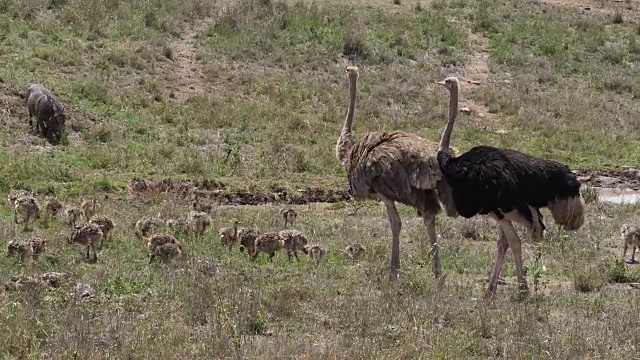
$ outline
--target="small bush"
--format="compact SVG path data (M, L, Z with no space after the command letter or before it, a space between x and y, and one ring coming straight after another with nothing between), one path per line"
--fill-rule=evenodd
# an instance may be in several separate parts
M351 30L346 32L344 37L343 44L343 54L352 60L358 59L365 59L367 56L367 47L361 33L355 30Z
M612 17L612 23L616 24L620 24L624 23L624 21L623 14L618 10L616 10Z
M574 290L585 293L595 291L600 291L607 281L604 274L593 267L589 266L581 271L574 273Z

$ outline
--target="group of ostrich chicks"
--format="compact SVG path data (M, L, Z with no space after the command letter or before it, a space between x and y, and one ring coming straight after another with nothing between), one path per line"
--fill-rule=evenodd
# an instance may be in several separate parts
M262 253L268 254L271 262L278 251L286 253L289 261L294 257L299 261L298 254L301 252L309 256L316 265L322 261L327 253L327 247L318 243L310 243L306 235L298 230L292 229L264 232L252 227L239 227L240 221L234 220L232 226L221 228L219 234L221 245L231 251L238 243L240 252L247 253L253 261ZM150 254L150 262L158 255L164 260L168 260L182 253L182 248L174 236L167 233L157 232L160 227L165 226L175 232L180 231L188 232L192 230L197 238L202 237L212 222L207 211L191 210L186 218L162 220L160 216L142 218L136 224L136 233L141 239L149 236L147 244ZM365 253L365 247L357 242L347 246L344 252L348 258L355 262ZM285 226L293 225L297 217L297 212L291 208L284 208L279 211ZM193 206L196 210L199 205L196 198Z
M135 225L135 235L141 239L146 239L146 246L150 263L157 259L162 262L169 262L183 254L184 250L183 246L175 237L175 233L193 234L196 239L202 238L212 223L210 214L214 211L211 205L200 204L196 195L192 208L186 216L175 219L171 218L164 220L159 215L141 218ZM270 262L278 251L286 253L289 260L294 257L299 261L298 253L301 252L309 256L316 265L322 261L328 252L324 245L309 242L308 238L300 231L293 229L263 232L255 228L238 227L242 224L235 219L232 226L219 229L220 243L230 251L238 242L240 252L246 252L254 261L260 253L268 253ZM56 217L62 212L66 223L72 227L71 233L67 238L68 244L79 244L86 247L86 260L95 263L97 259L97 250L102 249L103 242L109 238L115 226L114 222L106 216L95 215L101 206L96 199L83 199L79 207L64 205L52 195L44 195L44 212L47 216ZM29 230L29 224L41 217L42 208L36 196L24 190L11 190L7 199L13 206L15 224L24 224L24 231ZM27 239L13 239L8 244L7 256L19 255L23 261L29 258L36 260L46 249L47 240L40 237L31 237ZM344 251L346 256L355 262L367 251L359 242L347 246ZM284 208L278 211L284 222L284 226L293 225L297 217L296 211L291 208ZM78 224L83 218L86 223Z

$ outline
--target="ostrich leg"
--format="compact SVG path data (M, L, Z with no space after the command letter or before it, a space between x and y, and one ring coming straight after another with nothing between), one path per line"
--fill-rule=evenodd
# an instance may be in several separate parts
M518 280L520 292L524 295L528 295L528 287L526 279L524 275L522 255L521 246L521 241L516 232L513 225L510 221L506 220L503 227L509 247L511 248L514 258L516 266L516 272Z
M423 217L425 225L427 228L428 236L430 241L431 247L432 262L433 272L436 279L441 278L441 267L439 253L439 245L437 244L436 227L436 217L432 215L426 215ZM422 239L423 248L423 252L426 252L426 242Z
M390 280L395 282L398 278L398 272L400 267L399 244L399 236L402 224L396 208L394 202L385 198L383 201L385 205L388 215L391 229L392 233L392 243L391 266Z
M528 206L532 217L532 221L530 225L526 224L530 229L530 236L534 242L541 242L543 239L543 233L544 231L540 225L542 220L539 216L539 210L529 205Z
M500 237L497 243L497 247L498 251L497 255L492 272L488 287L485 293L485 299L494 295L497 289L497 284L499 277L505 258L509 245L502 223L502 221L498 221L500 232Z

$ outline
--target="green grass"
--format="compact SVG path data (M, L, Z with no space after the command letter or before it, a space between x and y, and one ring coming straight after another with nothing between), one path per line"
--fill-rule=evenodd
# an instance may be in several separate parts
M557 229L545 211L549 231L544 244L532 245L525 238L524 253L532 295L526 300L516 298L514 262L510 254L502 274L507 280L492 304L480 301L495 256L497 232L491 220L437 218L446 282L438 285L418 247L426 232L412 209L400 207L403 223L401 244L402 270L398 284L388 283L390 235L386 214L379 205L368 203L352 217L350 203L300 206L297 227L330 251L317 269L307 258L289 263L281 253L272 264L261 258L255 264L236 250L229 254L219 243L217 230L235 220L264 229L278 230L276 206L220 207L205 240L183 239L187 257L171 265L148 265L143 242L133 237L133 223L145 215L175 216L187 212L191 193L184 194L185 182L168 192L128 193L131 179L211 180L225 189L267 194L304 188L346 189L346 177L333 151L348 103L345 67L354 64L361 68L355 128L357 138L369 131L404 129L438 141L446 120L447 94L433 83L452 73L466 79L481 50L488 52L490 74L478 86L462 81L462 100L487 110L485 116L460 116L452 144L463 151L479 144L507 147L565 162L573 168L602 170L635 164L640 157L637 69L640 51L632 8L619 17L550 7L541 2L445 0L426 2L375 1L369 4L256 0L241 0L231 3L194 0L158 1L0 0L0 119L4 129L0 136L0 192L23 187L54 191L65 204L76 205L91 193L104 205L100 211L116 221L115 239L102 250L97 265L82 262L82 248L64 243L69 229L57 219L38 221L33 235L45 236L51 245L39 262L25 263L10 257L0 261L0 284L14 276L64 270L71 278L58 289L0 290L0 332L6 335L0 345L2 358L436 358L626 358L638 348L638 293L626 283L640 281L638 265L621 264L620 224L638 218L639 207L589 203L585 227L570 234ZM32 82L42 83L58 94L69 111L67 138L56 148L27 132L27 112L21 95ZM13 228L11 210L5 200L0 206L2 246L11 238L31 236ZM352 242L362 242L368 250L364 260L352 265L340 251ZM175 101L189 85L209 90L185 103ZM94 297L82 300L75 291L76 283L90 284ZM184 50L190 48L197 62L184 64ZM479 240L462 240L468 230L477 229ZM184 87L177 86L190 75L192 81ZM218 265L214 275L206 262Z

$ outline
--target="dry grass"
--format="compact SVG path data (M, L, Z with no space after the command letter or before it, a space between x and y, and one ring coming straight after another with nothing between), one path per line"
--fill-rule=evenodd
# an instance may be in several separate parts
M446 94L432 83L451 73L473 81L484 68L480 86L463 82L462 97L477 112L461 116L453 141L461 151L480 143L509 147L563 161L575 168L606 169L635 163L640 156L637 67L640 55L637 3L627 3L630 9L584 12L570 6L552 7L546 2L446 0L430 1L283 2L276 0L243 0L226 3L195 0L165 1L0 0L0 119L4 129L0 136L0 192L19 186L54 192L65 203L78 204L83 196L97 193L103 206L98 212L118 224L95 264L84 264L82 249L65 244L68 226L48 217L36 221L33 235L48 238L48 251L36 262L23 263L13 258L0 261L0 282L7 283L12 276L61 271L70 273L70 281L49 290L36 287L0 292L0 333L5 334L0 350L2 358L427 358L627 358L638 351L640 296L627 283L640 281L639 266L621 263L620 224L639 217L639 207L600 204L590 190L586 226L572 234L550 225L546 243L524 249L529 281L537 290L526 300L516 298L513 260L509 254L503 274L508 284L500 287L494 303L479 301L495 255L496 228L489 220L438 219L446 283L438 285L417 248L425 231L414 212L402 206L402 272L397 285L387 281L391 234L382 207L369 203L355 213L347 203L298 207L297 229L329 249L326 257L316 268L307 257L289 263L284 256L252 262L237 250L230 253L218 242L218 229L236 220L266 230L282 230L273 223L276 207L221 207L203 240L179 235L186 254L170 264L149 264L143 244L133 236L133 223L145 215L186 213L188 204L176 198L164 204L162 195L139 198L125 192L131 178L211 179L247 191L317 187L345 189L345 176L334 157L334 146L347 106L347 83L343 68L353 63L362 69L355 136L374 130L404 129L437 140L446 119ZM60 147L28 134L26 109L20 96L31 82L41 82L60 96L69 110L69 134ZM8 202L2 202L0 232L4 243L15 236ZM357 242L367 246L366 256L354 264L341 253L347 244ZM80 296L75 289L89 285L90 295ZM190 98L198 88L207 92Z
M328 248L327 257L316 267L307 256L290 262L280 253L271 264L266 257L253 261L235 249L231 253L218 242L217 230L237 218L245 225L277 232L283 225L272 225L278 209L270 206L222 207L204 239L179 236L187 255L171 264L148 264L144 244L134 237L131 220L163 210L162 198L155 198L141 211L131 210L126 199L109 201L102 211L111 214L120 225L102 250L97 264L84 263L82 250L63 243L64 225L54 220L36 222L36 233L51 239L48 251L37 262L24 264L14 257L0 263L0 281L5 282L13 275L36 275L50 270L70 273L69 282L50 290L0 292L0 302L7 309L0 318L0 330L10 335L0 349L4 357L45 356L53 358L152 357L274 358L289 357L304 358L409 357L449 358L490 357L519 358L534 351L553 357L586 358L602 356L613 359L624 358L637 344L638 293L626 283L640 280L640 267L620 263L621 245L617 231L621 223L639 215L639 207L617 207L597 203L590 205L585 228L570 234L551 226L545 243L539 245L540 259L534 259L535 249L527 243L524 248L530 283L537 282L537 289L527 300L518 299L513 260L509 254L503 274L508 284L500 287L495 301L484 303L481 298L495 254L496 227L487 219L474 220L479 240L464 239L463 219L440 218L437 229L442 238L442 258L447 281L441 286L433 279L428 261L419 257L418 238L427 234L413 211L403 206L402 269L398 284L388 283L389 231L382 206L370 204L351 217L345 204L300 206L297 228ZM354 265L342 252L346 245L358 241L367 247L367 254ZM91 286L92 296L81 298L74 290L78 282ZM174 209L174 216L189 210L186 206ZM159 342L173 348L170 355ZM0 231L11 232L8 224Z

